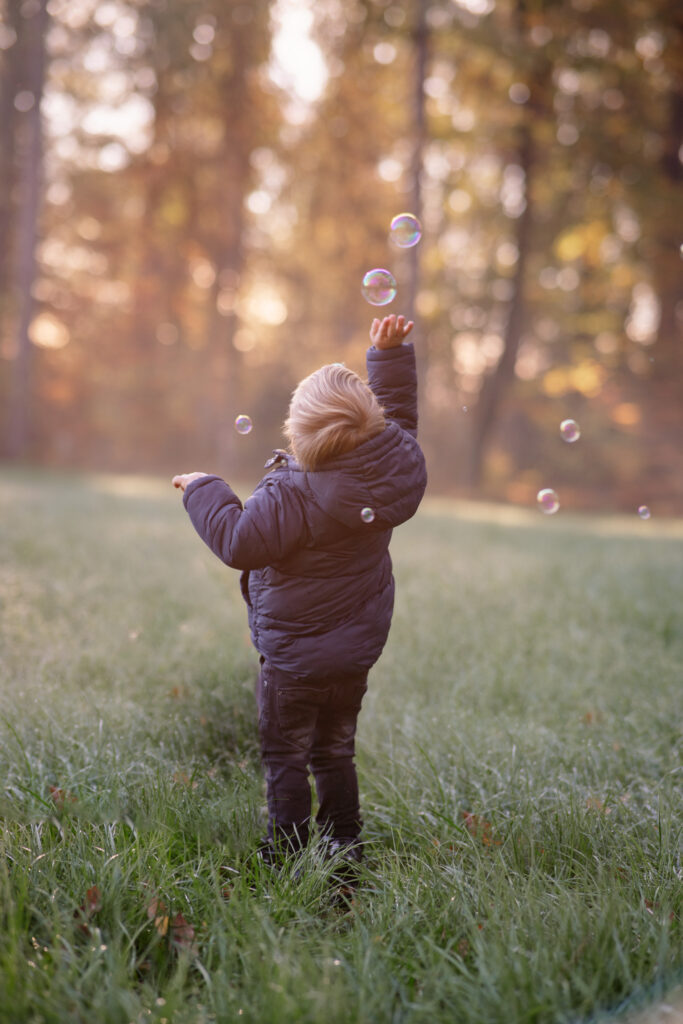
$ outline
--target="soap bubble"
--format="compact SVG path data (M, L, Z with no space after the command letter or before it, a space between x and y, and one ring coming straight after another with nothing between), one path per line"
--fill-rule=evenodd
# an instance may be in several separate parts
M639 506L637 511L638 515L641 519L646 520L650 518L651 514L649 507L645 505Z
M558 511L560 505L558 496L554 489L546 488L539 491L537 495L537 501L540 508L545 514L553 514Z
M361 510L361 518L364 523L370 523L374 521L375 517L375 513L373 509L369 507L366 507Z
M560 427L560 432L562 437L566 442L571 443L577 441L580 437L580 429L578 423L572 419L562 420Z
M363 278L361 290L363 296L369 304L381 306L388 304L395 298L397 290L396 282L393 276L388 270L377 268L367 272Z
M243 435L249 434L253 426L250 416L243 414L239 414L235 420L234 425L237 432Z
M410 213L401 213L394 217L391 222L390 229L390 239L398 248L407 248L412 247L420 241L422 232L421 224L417 217Z

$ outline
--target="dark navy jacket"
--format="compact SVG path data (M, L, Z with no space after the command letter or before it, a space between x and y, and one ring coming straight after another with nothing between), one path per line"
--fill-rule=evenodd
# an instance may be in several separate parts
M184 492L184 504L199 535L224 563L242 571L241 585L255 647L273 666L299 677L366 670L378 659L388 635L393 607L394 584L388 548L393 528L414 515L427 485L424 458L416 440L417 424L416 368L413 345L405 343L397 348L367 351L368 381L384 410L387 424L381 433L348 453L331 459L316 471L306 472L288 455L262 480L243 506L234 491L221 478L211 475L192 481ZM368 524L360 516L364 507L374 510L374 520Z

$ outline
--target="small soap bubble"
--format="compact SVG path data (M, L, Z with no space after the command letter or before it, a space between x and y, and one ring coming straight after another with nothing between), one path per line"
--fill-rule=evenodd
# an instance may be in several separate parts
M235 420L234 425L237 432L243 435L250 433L253 425L250 416L243 414L239 414Z
M409 248L414 246L421 240L422 228L420 222L417 217L410 213L400 213L392 219L390 227L390 239L398 248Z
M580 437L580 429L578 423L572 419L566 419L561 422L560 427L560 432L562 437L566 442L571 443L577 441Z
M366 507L361 510L361 518L363 522L368 523L372 523L375 518L375 513L373 509L369 507Z
M644 505L639 506L637 511L639 516L642 520L646 520L650 518L651 514L649 507Z
M540 508L545 514L553 514L557 512L560 506L558 495L553 489L546 488L539 491L537 495L537 501Z
M366 301L372 305L381 306L388 304L395 298L397 290L396 282L393 276L387 269L375 268L366 273L362 282L361 292Z

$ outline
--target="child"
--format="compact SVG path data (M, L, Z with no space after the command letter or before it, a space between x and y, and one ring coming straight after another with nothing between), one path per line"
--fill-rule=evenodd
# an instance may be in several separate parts
M356 725L370 669L380 655L389 633L395 585L388 548L393 529L416 512L426 486L425 461L416 440L417 418L416 371L413 345L402 342L414 326L402 316L373 320L367 357L369 385L341 364L326 365L303 380L293 394L285 427L291 454L278 450L265 466L273 468L243 505L230 487L219 477L198 472L174 476L172 483L184 491L184 504L197 531L214 553L229 566L242 570L241 581L253 642L260 655L261 668L257 688L259 738L266 779L269 825L261 856L274 863L283 849L299 849L308 839L312 803L307 769L313 770L319 803L316 821L330 853L349 863L360 861L361 818L354 755Z

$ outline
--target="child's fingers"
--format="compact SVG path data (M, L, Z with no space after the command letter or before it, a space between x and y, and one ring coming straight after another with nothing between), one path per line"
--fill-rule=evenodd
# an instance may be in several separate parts
M409 321L405 326L403 329L403 333L404 337L408 334L409 334L413 327L414 327L414 323L413 321Z

